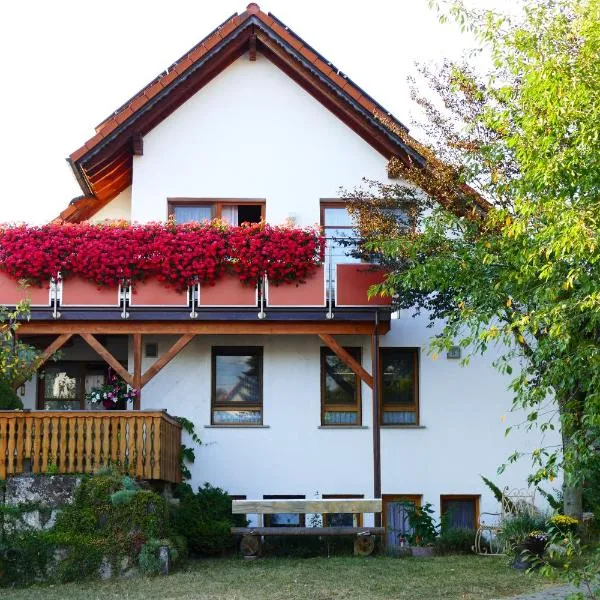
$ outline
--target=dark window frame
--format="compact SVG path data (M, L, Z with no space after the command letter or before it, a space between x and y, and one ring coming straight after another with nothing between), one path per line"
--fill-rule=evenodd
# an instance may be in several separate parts
M263 346L213 346L211 349L211 425L218 426L245 427L252 426L263 426L264 414L263 410L264 402L263 371ZM216 359L218 355L225 356L238 356L255 355L259 357L258 370L258 374L260 398L260 404L245 404L240 407L240 403L230 404L216 404ZM238 422L223 423L214 421L214 415L215 411L228 411L226 410L249 411L260 411L260 422L256 423Z
M50 369L54 367L61 368L75 368L77 371L77 377L80 379L78 392L80 405L79 410L87 410L85 398L85 374L98 374L101 370L106 377L108 377L109 366L105 362L90 360L86 361L76 360L61 360L59 361L52 361L47 363L40 369L39 373L44 373L46 369ZM46 400L45 395L45 377L37 376L36 404L36 409L50 411L53 409L46 409L45 404ZM48 400L50 402L61 400Z
M379 381L382 382L379 392L380 426L397 428L406 427L414 427L420 425L420 398L419 377L420 371L419 352L419 348L393 347L380 347L379 352ZM383 383L384 357L386 353L396 353L399 352L413 355L413 402L411 405L391 404L386 405L384 401L383 388ZM405 424L394 424L384 423L384 412L415 412L415 423Z
M351 514L357 517L353 526L362 527L363 523L363 513L323 513L322 517L323 521L323 526L327 527L331 526L329 522L331 514ZM337 499L344 500L342 499L357 500L364 499L364 494L322 494L322 499Z
M329 427L362 426L362 381L359 376L355 372L355 392L354 407L352 408L348 405L326 405L325 401L327 392L326 387L326 357L331 356L337 356L329 347L323 346L320 349L321 392L321 426ZM356 422L351 424L343 423L326 423L325 416L327 412L354 412L358 415ZM351 354L362 365L362 347L357 346L343 348ZM350 367L347 368L351 371Z
M479 527L480 509L480 500L481 496L478 494L444 494L440 496L440 515L442 518L447 511L447 503L453 501L473 501L474 505L474 520L472 529L475 530Z
M264 527L305 527L306 522L304 513L280 513L283 514L298 514L299 519L299 523L296 525L274 525L270 522L273 516L272 514L264 514ZM306 499L305 495L267 494L263 495L263 500L281 500Z
M186 207L205 206L210 206L212 209L212 219L222 219L222 206L233 205L242 205L259 206L261 213L261 220L266 220L266 199L232 198L201 198L181 197L167 198L167 218L174 218L175 211L175 207L182 206Z

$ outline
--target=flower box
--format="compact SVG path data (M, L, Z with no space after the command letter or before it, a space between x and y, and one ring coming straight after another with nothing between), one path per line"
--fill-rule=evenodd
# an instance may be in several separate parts
M119 286L112 286L99 288L96 283L85 280L77 277L73 277L62 281L62 288L61 305L65 307L74 306L120 307L120 294Z
M286 307L290 306L313 307L325 307L325 272L323 266L319 266L314 274L306 279L303 283L294 282L290 284L286 284L274 285L268 284L267 295L269 307Z
M202 284L199 287L199 298L198 305L204 307L256 307L258 301L256 287L241 284L238 275L227 274L223 274L217 281L214 286Z
M189 303L188 300L188 290L181 292L176 290L172 287L166 287L166 283L153 279L142 282L136 282L130 298L130 307L149 307L153 306L172 307L187 307Z
M386 272L371 265L361 264L353 264L338 264L336 274L336 291L335 298L337 307L387 306L391 305L391 297L374 296L370 300L368 296L368 291L371 286L383 282Z
M23 287L18 281L8 274L4 272L0 272L0 306L14 306L24 299L29 299L31 306L50 306L50 294L49 283L41 287L33 286L29 286Z

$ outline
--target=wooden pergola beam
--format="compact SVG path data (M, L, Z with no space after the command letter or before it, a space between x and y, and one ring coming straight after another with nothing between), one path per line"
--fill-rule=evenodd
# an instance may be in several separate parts
M35 369L37 370L41 367L72 337L73 333L65 333L58 336L41 354L36 361L36 365ZM26 379L19 379L13 382L13 387L16 389L25 383Z
M331 335L322 333L318 336L340 359L347 366L367 384L372 390L374 385L373 376L366 371L359 362L346 351Z
M195 334L184 334L172 345L170 349L157 360L154 363L143 375L141 379L141 386L142 388L156 375L188 345L195 336Z
M51 321L31 321L20 324L19 335L48 334L60 334L125 335L141 334L172 335L194 334L209 335L316 335L322 334L337 335L373 335L373 321L318 321L314 322L300 321L237 321L233 320L213 321L96 321L88 320L69 321L53 320ZM384 322L379 325L379 332L385 334L389 329L389 322Z
M104 361L108 363L119 375L125 382L135 388L133 377L120 363L91 333L80 333L81 337L85 340L87 344L98 353Z

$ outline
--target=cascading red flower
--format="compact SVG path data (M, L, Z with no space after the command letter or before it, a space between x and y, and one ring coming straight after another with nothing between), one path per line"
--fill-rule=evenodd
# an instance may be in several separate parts
M16 279L26 279L32 284L42 285L60 273L65 278L77 276L101 286L113 286L123 282L133 283L154 278L181 291L195 282L213 285L226 270L236 273L242 282L253 285L265 275L275 284L303 281L315 271L324 259L324 240L317 229L251 224L234 227L218 222L176 225L172 222L130 225L121 221L102 224L52 224L41 226L12 225L0 226L0 269Z

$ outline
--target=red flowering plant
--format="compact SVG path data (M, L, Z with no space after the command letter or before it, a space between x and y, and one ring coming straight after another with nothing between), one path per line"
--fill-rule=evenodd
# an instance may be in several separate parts
M265 274L270 282L276 285L284 283L301 282L312 275L324 260L325 242L319 230L314 228L297 228L285 226L274 226L264 223L246 224L231 229L229 239L231 250L231 268L238 274L241 281L253 285Z
M12 225L0 226L0 269L17 279L27 279L30 283L41 285L60 272L63 278L78 276L99 286L112 286L155 278L179 290L197 282L213 285L227 268L237 274L242 282L254 285L265 275L275 284L302 281L314 273L324 259L324 239L317 229L273 226L263 223L232 227L220 221L178 224L171 222L133 225L123 222L67 224L52 224L41 226Z
M215 281L220 277L228 255L228 244L229 228L226 224L216 221L199 223L195 222L175 225L174 221L169 221L165 227L163 224L161 234L154 237L150 254L152 258L154 271L158 280L163 281L181 291L198 282L214 285Z
M18 280L25 279L30 284L41 286L48 283L51 278L56 278L59 273L71 259L75 239L78 232L78 226L50 224L42 226L14 225L5 225L0 227L0 263L2 270Z

